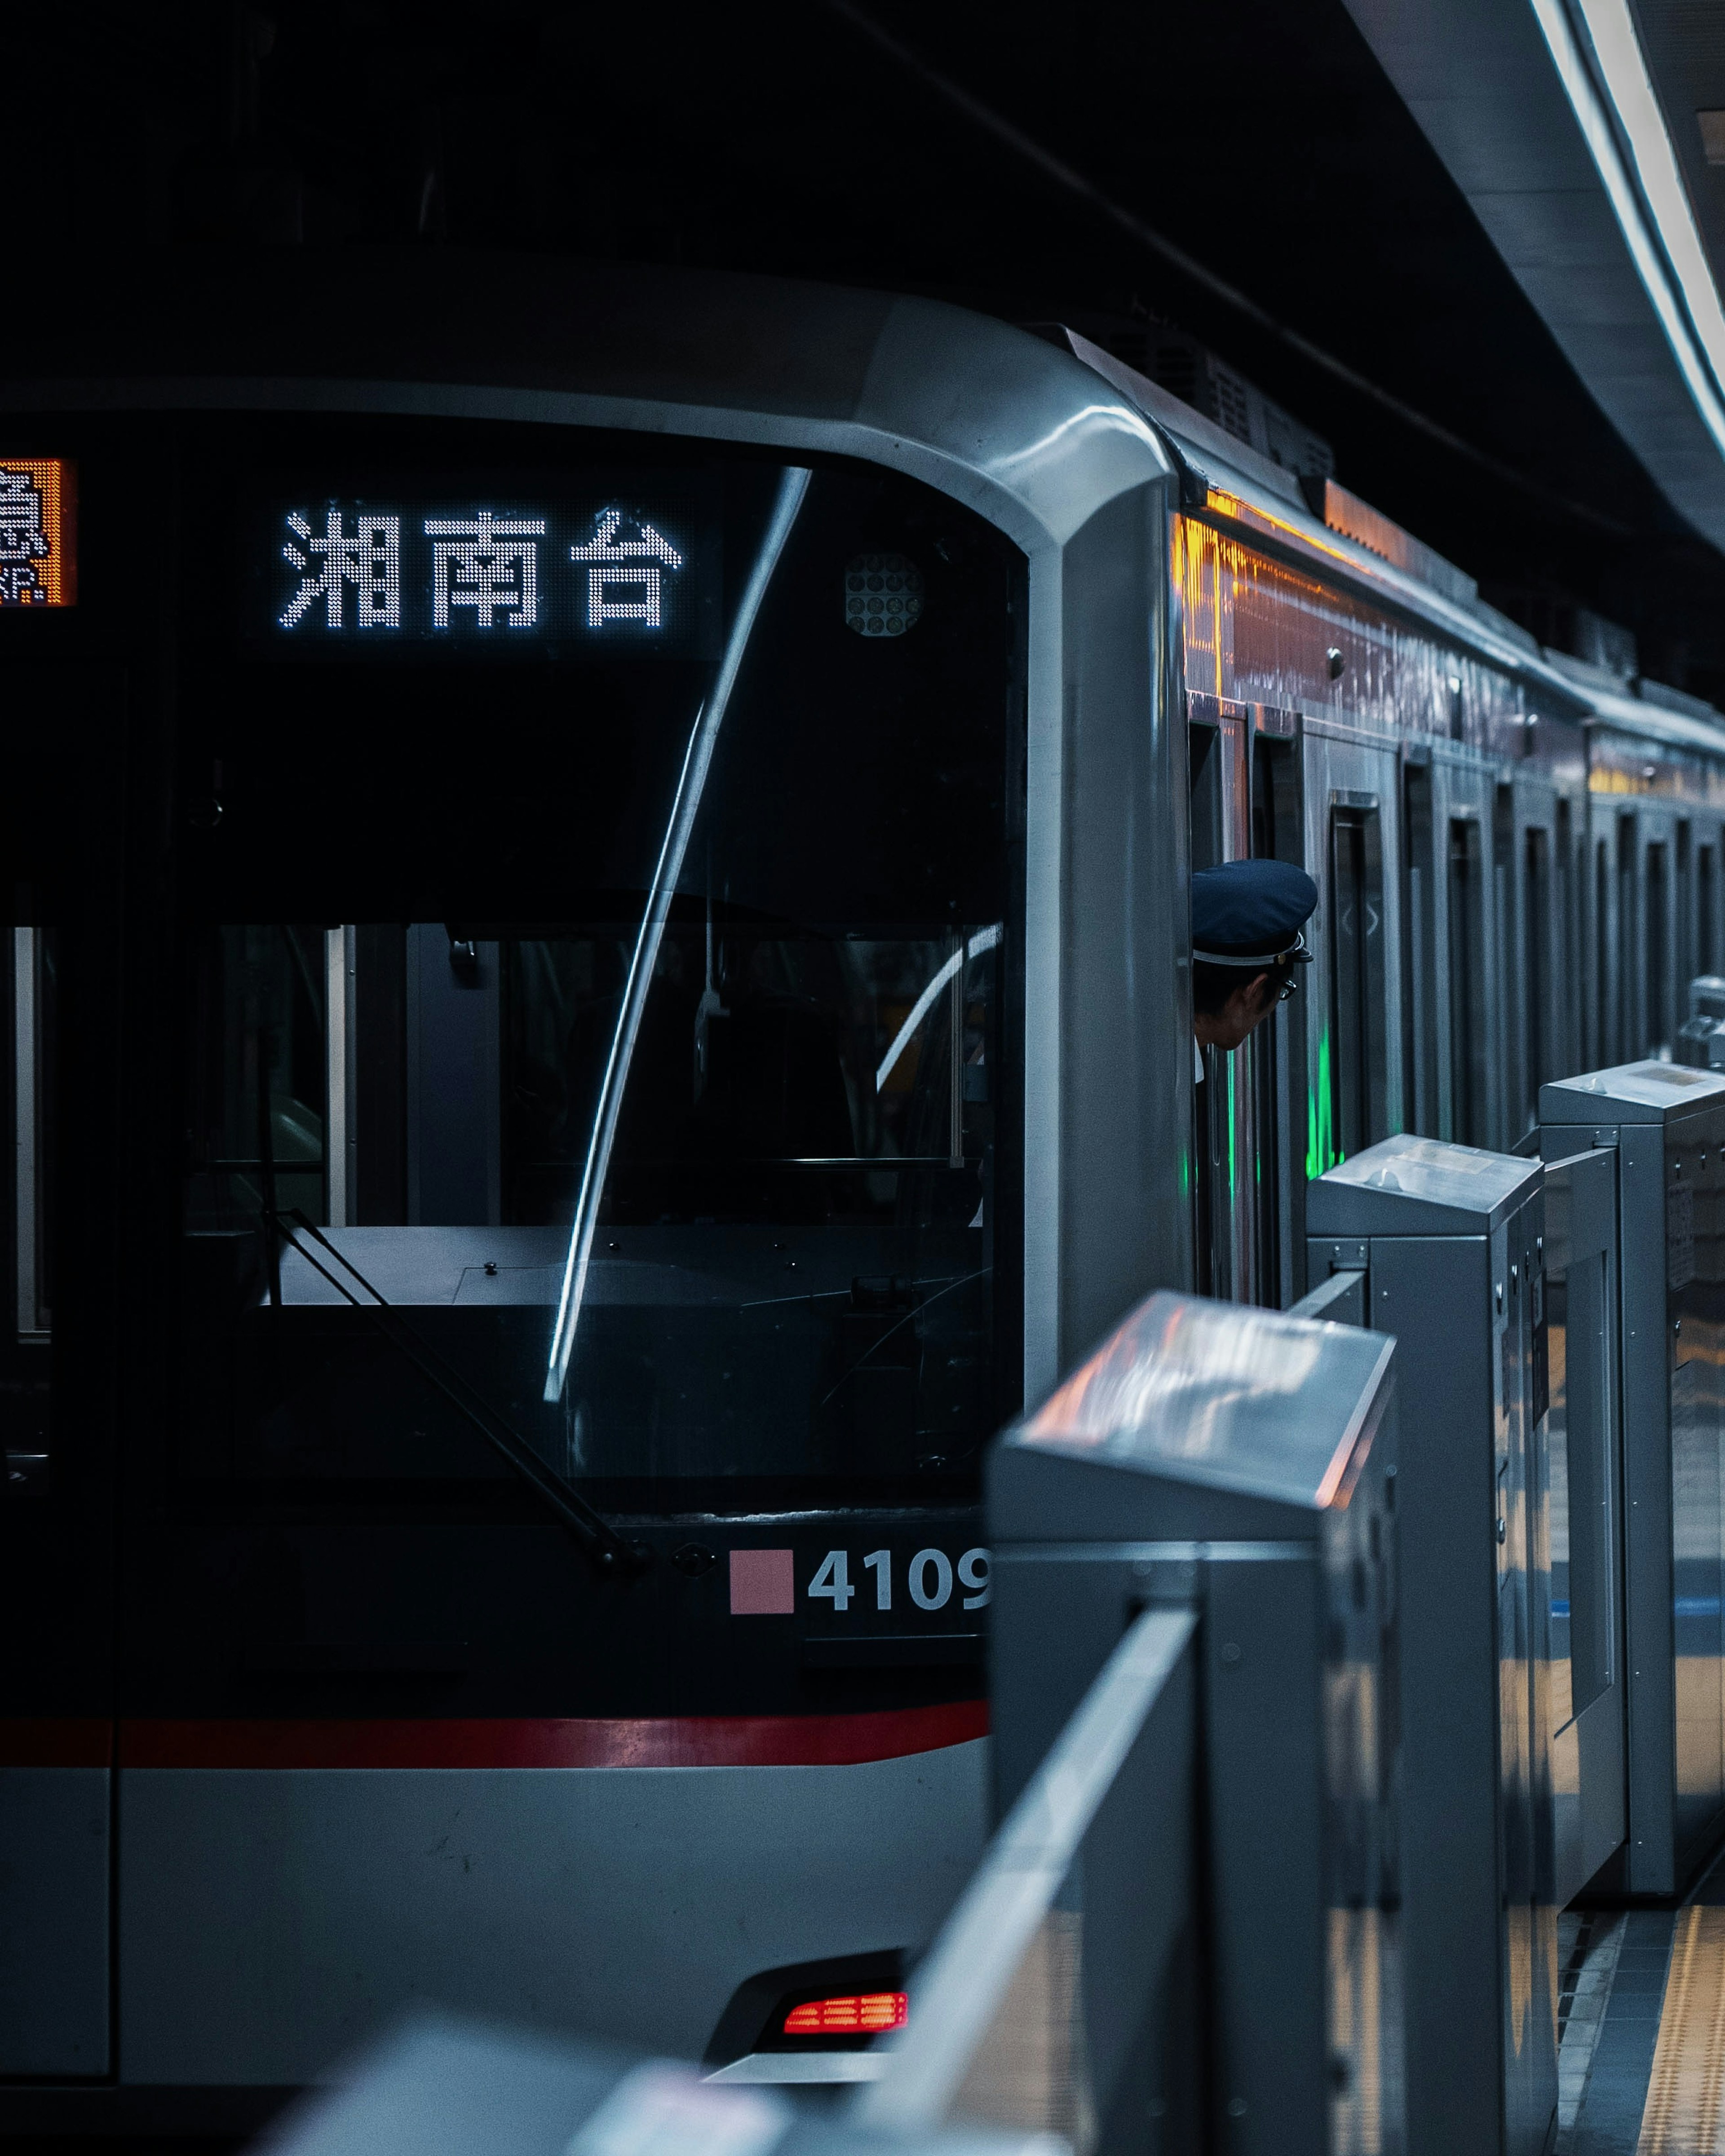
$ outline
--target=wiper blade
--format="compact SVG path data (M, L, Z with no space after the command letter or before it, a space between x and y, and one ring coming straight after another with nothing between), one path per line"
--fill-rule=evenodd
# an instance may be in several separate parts
M520 1478L539 1496L602 1569L638 1568L649 1553L624 1538L610 1522L554 1471L452 1364L449 1363L299 1208L271 1215L275 1225L300 1255L354 1307L368 1311L379 1331L480 1433ZM366 1302L298 1239L295 1226L311 1237L372 1300Z

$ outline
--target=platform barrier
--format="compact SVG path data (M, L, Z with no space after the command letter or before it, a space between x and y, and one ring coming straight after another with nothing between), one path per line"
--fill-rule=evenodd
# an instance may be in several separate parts
M860 2118L927 2125L970 2115L1058 2128L1079 2152L1224 2147L1244 2156L1399 2148L1404 2130L1395 1805L1398 1772L1393 1343L1353 1328L1161 1293L1141 1306L1041 1409L1003 1437L990 1458L988 1504L993 1570L995 1773L1004 1826L979 1879L911 1986L910 2031L881 2080L856 2099ZM1026 1876L1016 1850L1098 1745L1103 1708L1132 1663L1176 1620L1189 1630L1198 1702L1191 1744L1175 1740L1179 1693L1158 1694L1163 1787L1133 1797L1132 1752L1086 1832L1068 1815L1078 1869L1055 1884L1062 1845L1038 1839L1038 1889L1025 1908L1008 1882ZM1009 2064L1058 2051L1075 2079L1057 2113L1043 2104L1039 2072Z
M1055 2156L1049 2140L987 2131L916 2137L888 2135L796 2104L776 2090L713 2086L687 2065L429 2016L409 2025L346 2069L341 2087L297 2106L260 2144L269 2156Z
M1645 1060L1544 1086L1540 1094L1541 1144L1548 1161L1572 1158L1584 1148L1604 1152L1612 1183L1621 1293L1605 1306L1606 1339L1594 1342L1590 1319L1584 1328L1600 1383L1615 1373L1621 1396L1622 1496L1620 1557L1609 1542L1605 1556L1620 1566L1619 1611L1599 1617L1595 1656L1621 1656L1627 1763L1627 1835L1620 1885L1632 1894L1667 1895L1682 1887L1712 1845L1725 1817L1725 1618L1722 1618L1722 1573L1725 1573L1725 1073ZM1601 1683L1598 1660L1589 1677L1584 1650L1574 1678L1584 1687ZM1571 1567L1582 1544L1572 1526Z
M1539 1163L1404 1135L1373 1146L1307 1187L1308 1278L1350 1281L1368 1325L1398 1339L1403 1867L1409 2156L1449 2156L1457 2149L1539 2156L1556 2112L1558 1989L1550 1671L1550 1461L1547 1409L1546 1174Z

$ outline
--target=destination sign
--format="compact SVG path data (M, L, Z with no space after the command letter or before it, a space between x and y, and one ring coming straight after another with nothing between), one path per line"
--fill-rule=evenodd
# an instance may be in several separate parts
M621 651L698 659L716 655L721 644L721 525L708 485L700 480L595 487L576 500L483 493L418 496L301 494L269 505L251 629L280 646L380 654L393 647L536 650L562 657Z
M62 608L76 602L75 466L61 459L18 459L0 456L0 608Z

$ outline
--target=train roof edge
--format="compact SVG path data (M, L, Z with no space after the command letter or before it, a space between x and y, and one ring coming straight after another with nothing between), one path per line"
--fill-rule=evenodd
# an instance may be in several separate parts
M1032 553L1065 542L1106 503L1174 470L1155 430L1125 398L1098 399L1095 377L1075 357L1012 326L938 300L736 273L428 249L418 250L177 250L62 264L36 285L33 331L0 377L0 411L257 409L390 413L633 429L857 456L906 471L978 510Z

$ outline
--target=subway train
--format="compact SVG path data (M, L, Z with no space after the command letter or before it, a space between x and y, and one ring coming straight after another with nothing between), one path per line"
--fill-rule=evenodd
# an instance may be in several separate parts
M933 302L754 278L427 252L167 264L44 290L0 382L0 667L11 751L3 829L12 1025L0 1682L0 2123L249 2121L414 1999L646 2043L744 2080L853 2080L987 1835L983 1448L1156 1286L1286 1306L1304 1293L1306 1183L1398 1130L1507 1150L1531 1131L1541 1081L1672 1045L1686 980L1720 963L1725 732L1705 705L1543 650L1455 568L1331 480L1303 482L1071 331L1019 329ZM1303 988L1246 1049L1193 1074L1186 891L1192 866L1253 853L1304 861L1322 890Z

